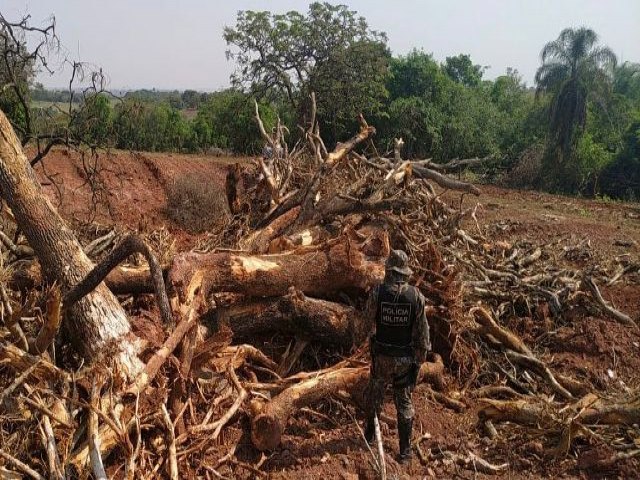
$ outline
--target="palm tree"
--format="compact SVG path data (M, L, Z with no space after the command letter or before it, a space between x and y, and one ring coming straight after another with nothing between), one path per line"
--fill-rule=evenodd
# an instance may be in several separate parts
M574 146L586 124L587 112L587 102L590 97L601 99L606 88L610 85L613 69L616 64L616 56L610 48L597 45L599 36L592 30L584 27L576 29L568 28L563 30L557 39L546 44L541 53L542 64L537 71L535 77L537 95L543 92L551 94L550 113L550 147L560 148L563 164L569 159Z

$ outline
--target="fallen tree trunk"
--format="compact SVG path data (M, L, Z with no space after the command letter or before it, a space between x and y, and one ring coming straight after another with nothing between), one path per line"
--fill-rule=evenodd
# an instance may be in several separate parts
M84 252L81 245L44 194L35 174L22 150L21 145L4 113L0 112L0 192L12 211L18 225L38 257L46 280L50 283L57 282L64 294L82 280L93 269L93 264ZM140 346L131 331L126 313L116 298L102 283L92 292L72 306L64 320L69 339L76 350L89 361L99 358L107 348L117 369L127 377L133 377L143 366L138 357Z
M436 163L429 161L425 163L425 167L426 165L429 169L436 170L442 172L453 172L461 170L464 168L466 168L478 165L493 159L490 155L482 158L455 159L445 163ZM419 163L417 161L413 163Z
M596 395L590 394L564 408L550 408L550 405L540 401L516 400L496 400L484 398L478 401L483 405L478 412L480 420L508 421L524 425L543 425L547 427L554 425L561 425L565 422L572 421L577 421L584 425L606 424L615 425L635 424L640 422L640 396L627 401L613 401L609 399L598 398ZM579 412L575 415L569 415L573 412Z
M243 339L251 337L256 334L275 331L295 335L315 341L348 347L361 342L369 329L365 325L365 320L360 312L353 308L342 304L307 297L301 292L292 287L285 296L260 300L242 301L229 307L219 308L214 311L214 320L220 325L227 325L237 338Z
M201 254L191 252L176 256L169 272L169 283L179 295L183 295L184 288L194 276L202 276L204 292L233 292L255 297L264 297L285 295L291 286L308 295L323 296L340 291L366 291L373 285L381 281L384 275L384 261L389 251L389 241L385 232L380 230L364 239L352 232L318 246L303 248L282 254L266 255L253 255L230 252Z
M69 380L69 375L64 371L49 362L37 356L32 355L25 351L8 342L0 341L0 365L5 365L11 367L14 371L21 373L33 367L32 374L39 379L56 379Z
M154 293L154 287L149 267L145 265L132 267L130 266L117 266L105 278L104 282L111 292L117 295L133 295ZM9 287L14 290L29 290L42 285L43 281L40 265L36 262L28 261L30 262L19 262L12 271L8 283ZM168 267L162 268L166 275Z
M290 417L294 412L323 398L328 398L331 394L341 390L348 391L368 377L369 367L360 367L358 368L341 368L299 383L285 390L265 405L260 413L252 419L251 437L253 444L261 451L274 449L280 443L282 434Z
M302 381L284 390L261 408L253 418L252 423L251 436L253 444L261 451L274 449L280 443L282 435L291 416L300 409L343 391L349 392L357 405L364 405L364 392L369 379L369 366L349 367L335 369ZM418 382L428 381L433 384L442 384L443 363L439 361L434 363L428 362L422 364L418 378Z
M543 428L552 428L557 425L557 421L553 416L548 406L542 402L533 402L526 400L497 400L485 398L478 399L481 406L477 413L480 421L505 422L510 422L529 426L534 425Z
M154 293L154 287L152 278L149 267L145 265L143 266L130 267L128 266L118 266L111 271L107 276L104 281L108 288L115 294L130 295L145 294ZM165 276L169 267L163 269Z
M413 175L417 178L433 181L443 188L471 193L477 196L480 196L480 190L475 185L457 180L425 167L418 165L413 165Z

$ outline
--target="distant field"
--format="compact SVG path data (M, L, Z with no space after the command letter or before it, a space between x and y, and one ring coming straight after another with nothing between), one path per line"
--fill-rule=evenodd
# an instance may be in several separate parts
M32 107L38 109L47 109L51 107L54 107L68 113L69 108L69 104L66 102L39 101L38 101L32 101Z
M46 109L52 107L59 109L67 113L69 109L69 102L58 102L48 101L36 100L32 102L32 107L38 109ZM117 99L111 98L110 101L112 108L119 102ZM78 103L73 103L74 106L78 105ZM82 96L78 95L78 100Z
M63 112L68 113L69 109L69 105L68 102L62 102L42 101L38 100L32 102L32 107L35 109L47 109L53 107ZM197 109L192 109L187 108L179 110L180 114L187 120L192 120L196 117L197 113ZM115 107L119 102L119 100L111 98L110 102L112 107Z
M197 113L197 109L189 108L185 108L187 109L181 109L180 112L183 117L188 120L192 120L196 117Z

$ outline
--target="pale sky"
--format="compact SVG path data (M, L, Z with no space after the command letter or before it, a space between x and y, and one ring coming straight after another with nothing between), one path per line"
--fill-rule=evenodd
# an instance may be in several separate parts
M72 58L101 66L108 75L111 89L130 89L139 88L215 90L227 86L235 64L225 58L226 45L222 37L223 26L234 26L237 10L306 11L309 2L297 0L260 1L256 0L217 1L205 0L0 0L0 11L11 20L22 13L30 13L35 23L44 22L52 13L56 17L58 34ZM474 63L490 66L485 76L493 78L504 73L507 67L516 67L530 86L539 63L539 53L546 42L555 39L564 27L588 26L599 34L601 42L611 47L620 59L640 62L640 0L350 0L340 1L363 15L374 29L388 33L390 48L394 54L405 54L414 47L421 48L442 62L448 56L464 53L470 54ZM51 77L41 76L40 81L50 87L65 86L69 72Z

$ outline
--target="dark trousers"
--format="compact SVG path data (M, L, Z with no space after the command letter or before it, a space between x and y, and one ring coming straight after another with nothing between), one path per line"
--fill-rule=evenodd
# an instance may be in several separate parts
M414 357L393 357L377 354L372 357L371 371L367 393L367 416L369 420L373 419L374 414L380 415L384 399L384 394L387 386L393 385L393 397L399 423L408 423L414 418L414 411L411 396L415 384L411 383L407 385L403 380L407 378L414 367ZM399 383L406 384L398 386Z

